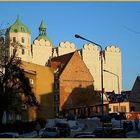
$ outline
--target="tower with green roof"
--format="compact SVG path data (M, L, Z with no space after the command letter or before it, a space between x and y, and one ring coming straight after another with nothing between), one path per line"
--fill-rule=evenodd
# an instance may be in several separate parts
M43 20L42 20L40 25L39 28L39 34L37 38L34 40L38 40L38 41L42 39L46 41L49 41L51 43L52 47L53 47L52 43L49 37L47 36L46 31L46 26Z
M18 32L22 33L26 33L30 34L30 32L28 28L20 21L19 17L18 16L14 24L9 27L8 29L8 33L20 33Z
M31 34L28 28L23 24L19 18L18 16L16 20L7 30L7 36L10 40L11 42L9 46L9 55L11 56L13 53L15 45L14 44L18 42L19 44L19 46L17 48L17 56L21 58L22 60L27 61L27 62L31 60Z
M42 20L40 25L39 28L39 34L33 42L32 47L33 63L34 63L45 66L45 65L48 61L51 56L52 58L52 55L54 48L50 39L47 35L46 30L47 29L45 24L43 20Z

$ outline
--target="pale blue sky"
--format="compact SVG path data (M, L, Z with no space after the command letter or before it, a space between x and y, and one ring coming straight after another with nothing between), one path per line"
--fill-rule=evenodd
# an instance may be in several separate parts
M0 2L0 28L5 28L9 26L14 23L18 14L21 21L28 27L32 34L32 41L37 37L38 33L38 28L42 19L43 19L46 24L47 28L47 35L51 38L52 42L55 47L62 41L69 41L75 43L77 48L82 48L83 44L88 43L84 41L76 38L73 35L78 34L99 44L104 48L109 45L114 45L120 48L122 52L122 72L123 90L131 90L132 87L137 76L140 75L140 58L139 60L140 52L140 2Z

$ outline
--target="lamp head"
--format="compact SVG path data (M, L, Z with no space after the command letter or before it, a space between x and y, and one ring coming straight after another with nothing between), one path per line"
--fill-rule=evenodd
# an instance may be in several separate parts
M85 40L87 40L85 38L80 36L81 35L75 34L75 37L78 38Z
M79 38L81 37L77 34L75 34L76 39L77 38Z

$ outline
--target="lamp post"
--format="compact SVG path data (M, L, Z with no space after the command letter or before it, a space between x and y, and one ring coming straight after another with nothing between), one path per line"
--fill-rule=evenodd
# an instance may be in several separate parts
M119 76L116 74L107 70L103 70L103 71L111 74L117 77L117 82L118 90L118 94L120 94L120 90L119 81Z
M104 120L104 103L103 96L104 92L103 85L103 51L102 46L96 43L85 38L81 36L76 34L75 37L78 38L79 38L88 42L92 43L94 45L98 46L100 49L101 63L100 68L101 66L101 96L102 110L102 117ZM102 120L102 128L104 124Z
M111 74L117 77L117 81L118 89L118 94L121 94L120 89L119 80L119 76L116 74L107 70L103 70L103 71ZM120 100L119 102L119 115L120 113ZM120 120L120 128L121 126L121 118Z

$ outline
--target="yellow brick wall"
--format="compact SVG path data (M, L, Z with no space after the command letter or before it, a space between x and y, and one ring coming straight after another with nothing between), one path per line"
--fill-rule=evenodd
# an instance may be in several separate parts
M22 67L26 70L31 71L33 71L37 74L32 74L26 73L27 77L34 79L33 90L37 99L39 103L39 109L37 113L37 117L43 119L52 118L54 116L53 109L53 84L54 82L53 69L39 65L23 61L22 63Z

